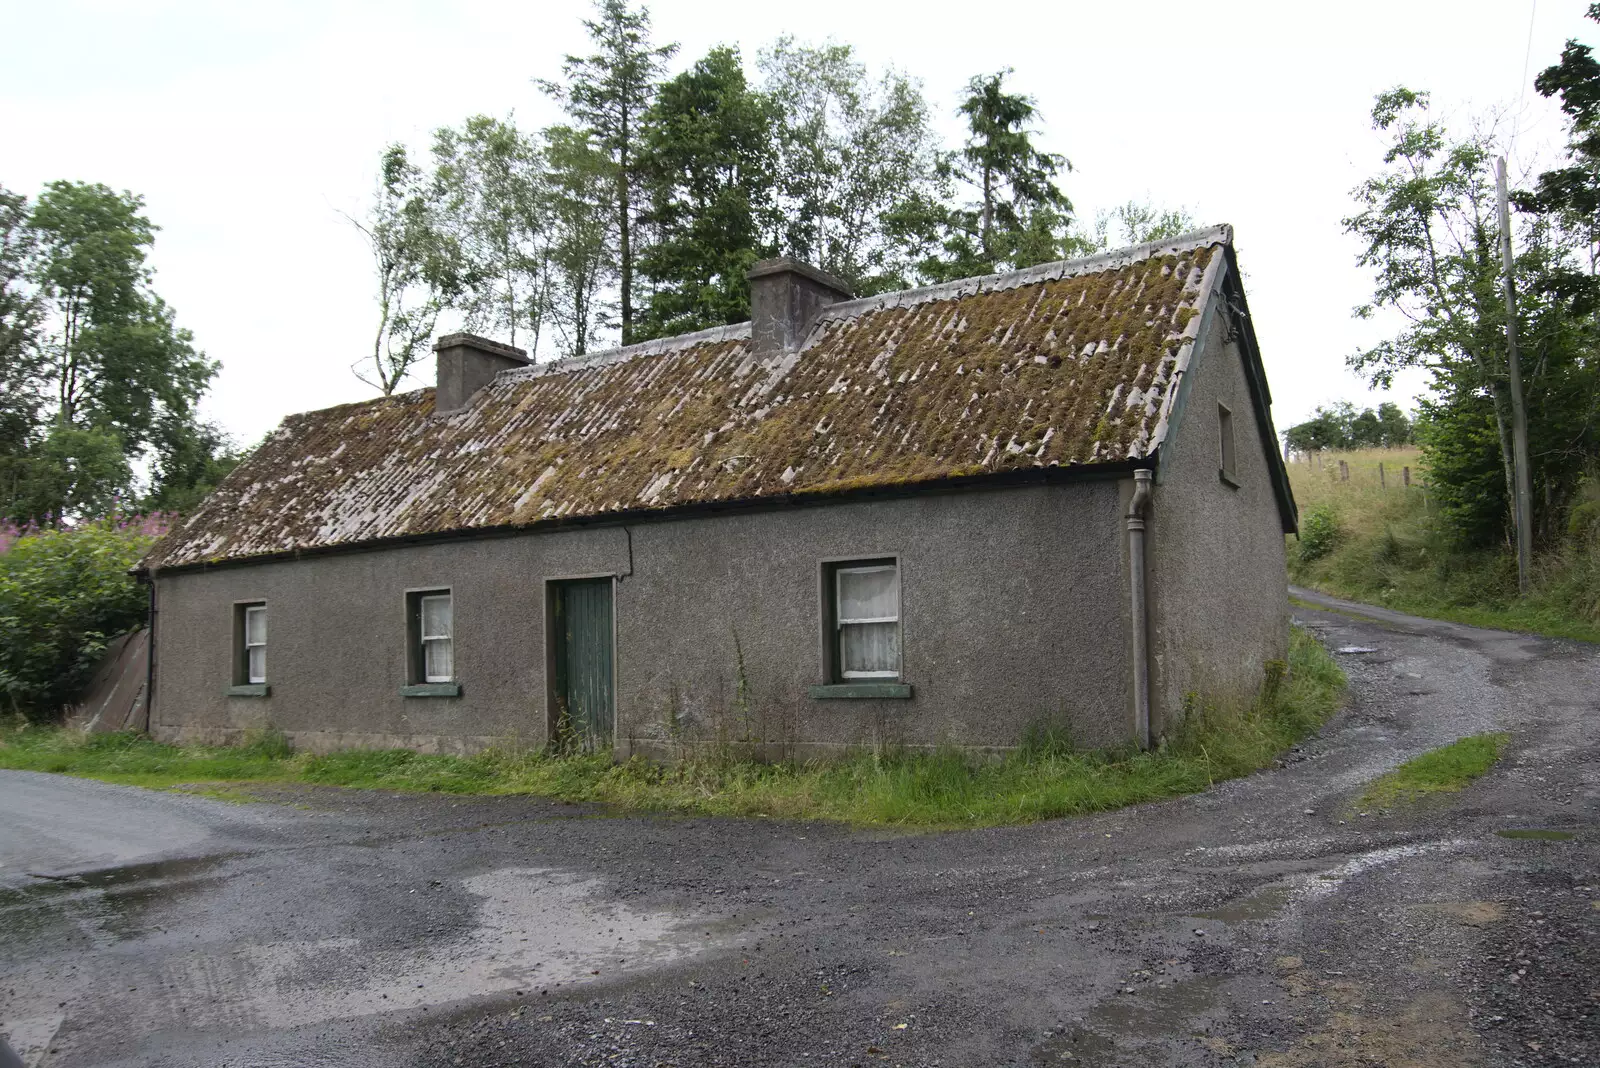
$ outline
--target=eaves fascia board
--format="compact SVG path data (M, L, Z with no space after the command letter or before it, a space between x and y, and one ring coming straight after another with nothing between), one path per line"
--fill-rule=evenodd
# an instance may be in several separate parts
M1234 251L1230 245L1227 257L1231 268L1231 286L1221 291L1224 298L1237 298L1238 306L1229 310L1235 315L1245 357L1244 364L1251 392L1261 446L1267 457L1285 534L1296 533L1298 528L1298 514L1276 430L1271 417L1271 396L1259 347Z
M1168 410L1164 412L1152 437L1150 453L1159 458L1161 446L1174 436L1186 410L1192 368L1206 355L1205 348L1215 314L1234 315L1241 343L1242 361L1262 449L1266 455L1284 533L1296 533L1299 519L1270 412L1270 395L1232 244L1228 244L1207 268L1207 277L1202 284L1201 309L1193 345L1181 354L1174 375L1177 381L1168 398ZM1158 483L1162 480L1159 459L1155 465ZM1231 307L1230 296L1238 298L1238 308Z

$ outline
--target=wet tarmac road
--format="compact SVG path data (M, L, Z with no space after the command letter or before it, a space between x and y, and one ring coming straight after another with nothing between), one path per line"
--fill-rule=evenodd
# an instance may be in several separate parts
M1342 606L1295 615L1332 645L1375 649L1341 658L1352 678L1351 705L1282 766L1198 796L1086 818L989 831L910 835L758 821L626 817L521 797L475 800L296 788L249 805L0 771L0 1027L30 1066L547 1065L1600 1065L1600 650ZM1400 815L1360 814L1351 804L1369 778L1423 750L1492 728L1514 736L1503 763L1468 791Z

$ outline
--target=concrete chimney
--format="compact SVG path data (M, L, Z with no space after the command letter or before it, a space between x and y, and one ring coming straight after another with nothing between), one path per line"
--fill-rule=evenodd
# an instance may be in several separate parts
M759 356L795 349L800 345L822 309L831 304L852 299L852 295L844 281L789 256L757 262L747 275L751 284L751 351Z
M476 393L490 382L499 371L530 364L525 350L465 333L458 333L440 337L433 346L436 353L437 377L434 414L444 414L464 408Z

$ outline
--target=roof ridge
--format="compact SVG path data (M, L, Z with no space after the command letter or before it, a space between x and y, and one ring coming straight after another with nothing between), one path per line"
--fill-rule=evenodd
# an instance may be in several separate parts
M849 317L877 308L912 305L950 297L962 296L1117 269L1156 256L1190 251L1218 243L1232 244L1232 225L1222 224L1090 256L1041 264L1016 271L969 277L923 287L899 290L827 305L819 311L815 323ZM749 338L751 324L746 321L556 360L535 363L501 371L495 377L507 381L523 381L610 365L641 357L676 351L699 344Z
M342 409L358 409L389 402L409 401L416 395L434 391L435 385L422 385L406 391L332 404L321 408L289 413L281 419L279 428L275 428L273 433L283 425L290 421L312 416L319 416Z
M1232 225L1224 223L1136 245L1083 257L1040 264L1014 271L962 278L928 286L890 292L829 305L820 311L817 322L851 317L879 308L908 306L934 301L1119 269L1156 256L1187 252L1219 243L1231 245L1233 237Z
M747 321L608 349L583 355L559 359L503 370L496 375L497 380L520 381L584 370L691 347L700 344L748 338L751 324Z

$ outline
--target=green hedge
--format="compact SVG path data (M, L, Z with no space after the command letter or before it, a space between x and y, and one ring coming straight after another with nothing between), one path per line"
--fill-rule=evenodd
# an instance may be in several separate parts
M128 573L154 539L136 526L102 523L69 530L48 530L19 537L0 557L0 707L36 722L58 718L64 707L77 697L110 640L143 624L146 612L146 593Z

